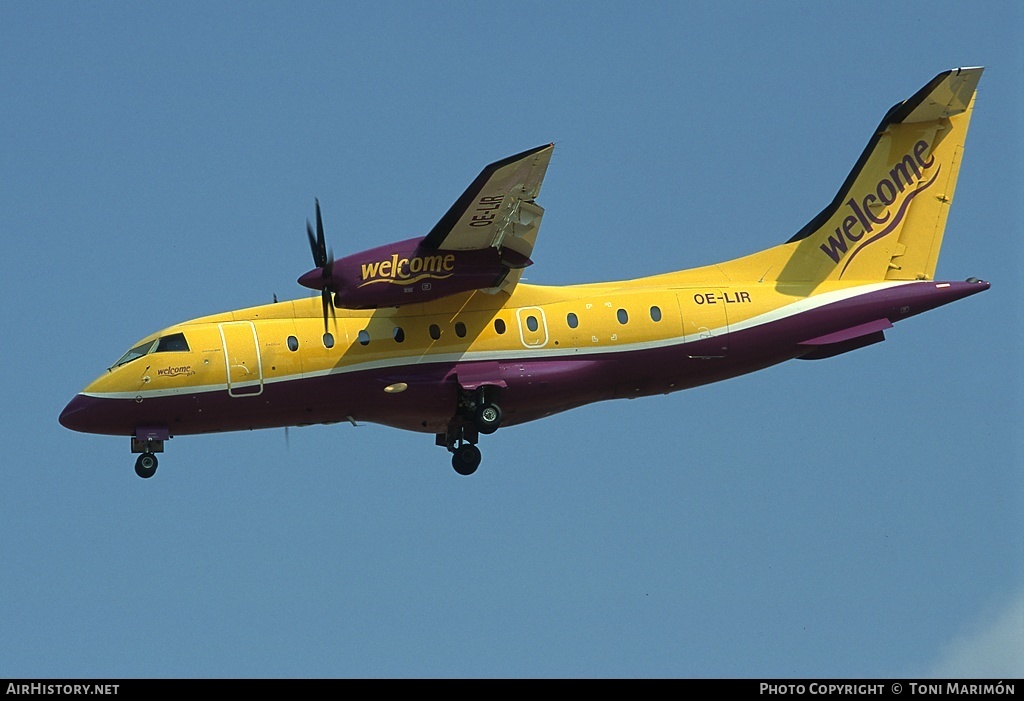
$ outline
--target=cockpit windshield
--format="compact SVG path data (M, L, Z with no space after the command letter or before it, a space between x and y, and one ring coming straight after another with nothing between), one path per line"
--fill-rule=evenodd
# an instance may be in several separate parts
M119 367L154 352L188 351L189 347L183 333L177 333L145 341L133 347L127 352L113 365L109 369Z

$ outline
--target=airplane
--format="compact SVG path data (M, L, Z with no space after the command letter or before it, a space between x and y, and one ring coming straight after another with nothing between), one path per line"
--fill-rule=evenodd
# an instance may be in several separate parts
M896 322L988 289L983 280L935 281L934 276L982 67L945 70L886 114L832 201L784 243L734 260L631 280L564 286L535 286L520 280L529 265L544 210L536 202L555 144L539 146L487 165L427 234L335 260L327 247L319 201L315 205L315 229L307 219L306 230L315 265L297 281L321 295L195 318L146 336L68 403L58 419L63 426L81 432L130 436L139 477L152 477L167 439L190 434L320 424L369 422L430 434L449 452L456 473L472 475L481 463L480 436L597 401L669 393L745 374L793 359L825 359L878 343Z

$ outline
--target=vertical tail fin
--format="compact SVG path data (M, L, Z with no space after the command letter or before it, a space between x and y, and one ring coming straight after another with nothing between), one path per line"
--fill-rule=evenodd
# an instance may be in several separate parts
M784 245L765 252L778 265L771 277L783 282L863 281L933 279L950 204L953 196L977 86L983 68L960 68L941 73L913 96L889 110L833 201Z

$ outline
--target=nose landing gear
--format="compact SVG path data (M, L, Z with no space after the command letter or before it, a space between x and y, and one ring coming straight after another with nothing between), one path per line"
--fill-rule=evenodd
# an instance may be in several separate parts
M132 436L131 449L132 453L141 453L135 462L135 472L140 478L149 479L155 474L158 464L158 460L155 454L164 452L164 442L170 438L168 429L160 427L136 428L136 434Z

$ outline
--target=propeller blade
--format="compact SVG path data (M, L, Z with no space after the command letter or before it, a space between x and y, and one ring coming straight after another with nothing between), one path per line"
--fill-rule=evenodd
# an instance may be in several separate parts
M324 324L325 334L329 332L328 317L328 309L330 312L330 316L332 321L336 322L335 307L333 301L333 295L326 287L322 292L322 304L324 319Z
M330 287L333 283L333 271L334 261L333 250L326 252L324 261L322 264L322 283L323 287Z
M321 266L325 264L326 260L326 248L324 231L318 198L315 198L315 203L317 226L317 240L319 253L323 258L324 262L319 263Z
M328 310L332 319L335 318L335 310L332 293L334 256L332 251L327 250L321 211L318 198L315 200L316 222L316 231L315 236L311 222L306 220L306 232L315 264L320 270L321 277L320 284L324 322L325 334L329 332L328 317ZM312 282L307 275L299 279L304 285Z
M333 299L333 295L330 289L333 282L333 266L334 262L333 251L325 253L325 259L322 266L322 280L321 284L325 334L329 332L328 325L328 308L330 311L332 320L335 316ZM317 214L319 234L322 238L323 232L320 217L319 206L317 208Z
M317 228L315 237L311 223L307 218L306 225L307 237L309 242L315 265L319 267L325 266L327 262L327 255L324 231L319 201L315 199Z
M322 292L322 303L324 322L324 332L325 334L329 332L328 321L328 308L330 305L333 310L333 304L331 300L331 292L325 288Z
M315 240L312 227L308 219L307 218L306 225L307 234L314 262L317 267L322 266L318 259L319 258L316 240Z

